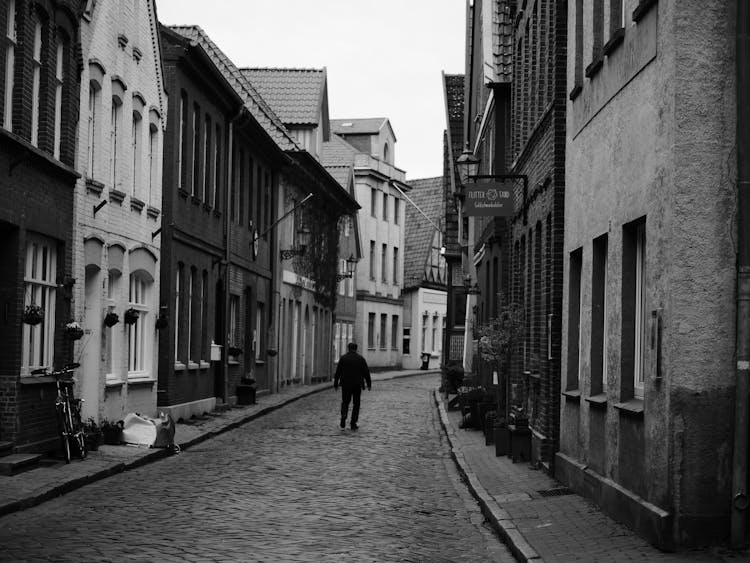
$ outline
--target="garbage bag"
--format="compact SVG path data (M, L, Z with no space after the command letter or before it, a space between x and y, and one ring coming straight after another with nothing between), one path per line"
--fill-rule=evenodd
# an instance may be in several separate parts
M153 420L137 413L128 413L123 420L122 441L129 444L152 446L156 439L156 426Z
M152 447L159 448L172 448L174 444L174 438L176 429L174 420L169 413L164 413L162 412L159 419L156 420L156 437Z

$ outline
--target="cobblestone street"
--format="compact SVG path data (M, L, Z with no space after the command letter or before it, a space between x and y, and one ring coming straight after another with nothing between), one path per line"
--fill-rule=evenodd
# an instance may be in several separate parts
M431 395L437 381L435 375L376 382L371 392L364 391L359 431L338 429L339 393L325 390L165 460L105 479L39 506L0 518L0 559L16 561L50 560L89 561L157 560L162 561L514 561L490 529L452 464Z

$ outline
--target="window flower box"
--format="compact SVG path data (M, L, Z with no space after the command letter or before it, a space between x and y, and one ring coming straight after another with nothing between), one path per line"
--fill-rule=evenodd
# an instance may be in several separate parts
M124 322L127 324L132 324L136 323L139 317L140 313L139 311L133 308L130 308L125 311L124 316Z
M105 327L106 326L111 328L119 322L119 316L117 313L113 312L109 312L105 315L104 320Z
M41 323L44 319L44 311L39 305L32 304L25 307L22 317L23 323L28 324L33 326Z
M77 321L71 321L66 323L64 329L65 335L71 340L78 340L82 338L84 334L84 330Z

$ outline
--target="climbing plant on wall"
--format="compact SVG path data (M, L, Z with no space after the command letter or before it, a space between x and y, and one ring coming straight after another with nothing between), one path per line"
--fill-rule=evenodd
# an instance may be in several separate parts
M338 245L339 241L338 224L338 216L333 209L324 205L325 201L321 199L305 206L302 213L302 220L304 224L311 232L311 242L305 254L298 258L301 273L314 281L316 285L315 300L326 308L333 309L336 303L337 285L336 275L338 271Z

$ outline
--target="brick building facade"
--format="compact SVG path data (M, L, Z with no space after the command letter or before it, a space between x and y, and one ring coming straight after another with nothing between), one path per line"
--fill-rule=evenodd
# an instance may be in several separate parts
M83 326L85 334L76 346L76 358L81 364L77 393L85 400L82 409L84 418L118 420L131 411L152 416L156 414L158 340L156 322L160 309L160 252L162 147L167 108L167 97L163 82L161 54L154 1L140 0L131 3L89 3L81 21L81 90L78 125L77 166L82 175L76 188L73 269L77 281L74 292L76 318ZM117 324L104 323L107 314L117 315Z
M73 193L78 174L74 171L76 116L79 99L79 2L8 0L0 8L3 53L0 57L0 166L0 187L4 195L4 203L0 212L0 252L5 266L0 277L0 299L5 315L0 326L2 349L0 356L0 442L8 442L18 451L42 451L55 448L58 443L54 401L54 380L30 376L30 370L41 367L59 366L73 360L73 343L64 336L63 325L73 318ZM24 314L30 304L43 308L43 321L29 325L30 318Z

